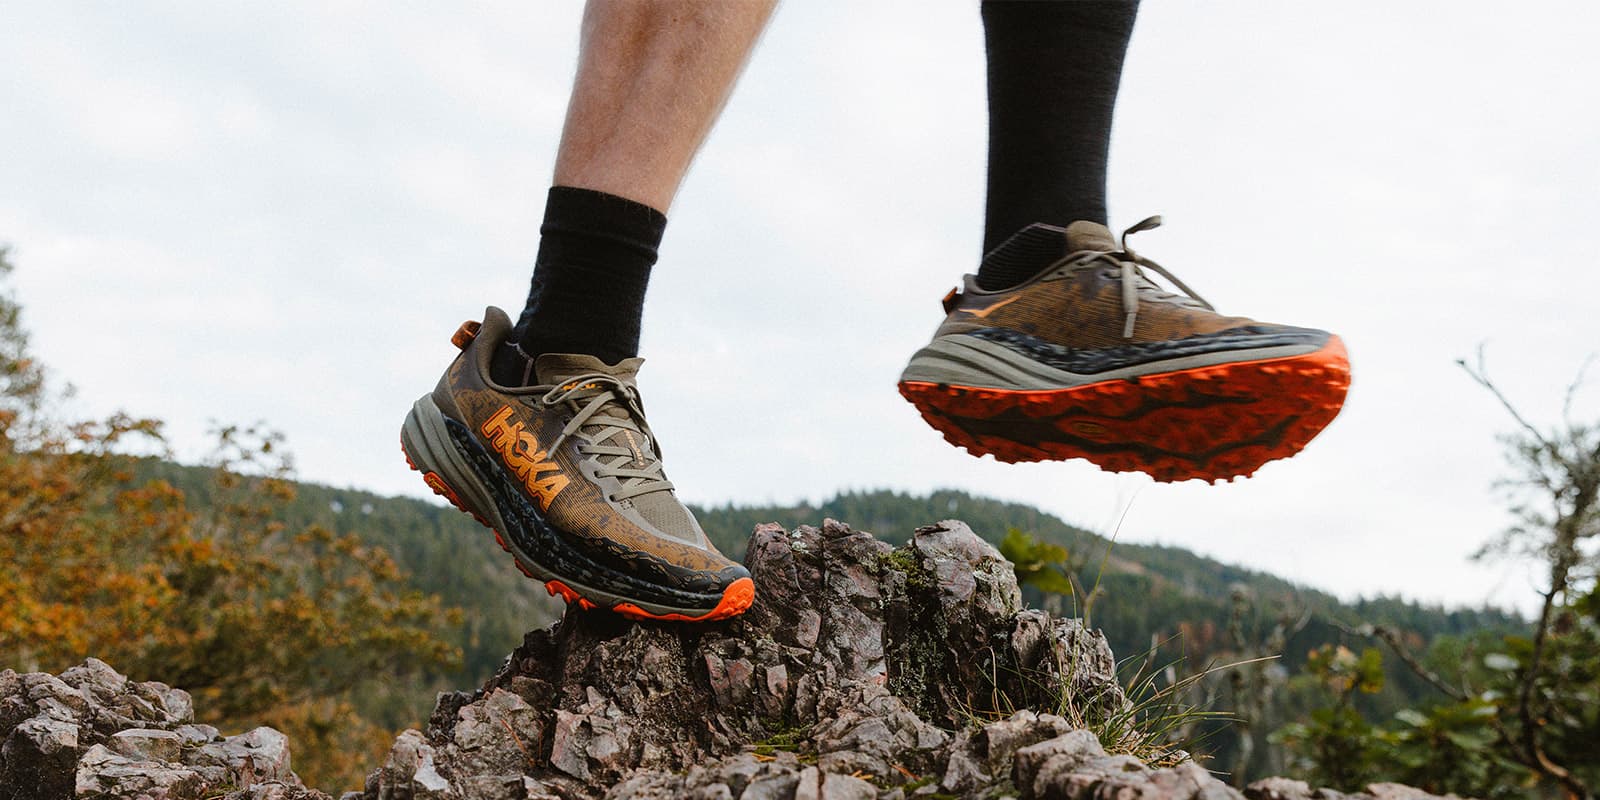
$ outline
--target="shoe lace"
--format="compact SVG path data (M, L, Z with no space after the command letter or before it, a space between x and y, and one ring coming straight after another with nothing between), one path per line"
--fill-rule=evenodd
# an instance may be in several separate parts
M570 437L579 439L578 453L592 457L599 466L595 473L597 477L620 478L621 488L608 497L611 502L618 502L646 494L673 489L673 484L665 477L656 440L645 423L642 402L635 387L611 375L593 372L576 375L552 388L539 399L546 405L566 404L573 413L548 450L553 453ZM618 408L625 414L614 413Z
M1099 262L1116 267L1120 274L1122 303L1125 315L1123 338L1132 338L1142 294L1152 300L1214 310L1213 306L1160 264L1136 253L1126 242L1131 234L1159 227L1163 219L1157 215L1146 218L1122 232L1120 239L1121 250L1081 250L1068 253L1061 261L1075 269L1090 267ZM1142 268L1147 268L1165 278L1185 294L1180 295L1165 291L1146 276Z

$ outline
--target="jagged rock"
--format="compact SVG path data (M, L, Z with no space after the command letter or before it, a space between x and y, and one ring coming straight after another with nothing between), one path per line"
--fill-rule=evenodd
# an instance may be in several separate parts
M40 797L67 797L71 792L73 774L78 755L79 733L76 724L49 716L50 711L42 711L40 715L23 721L10 731L0 749L0 758L4 768L0 775L0 797L25 797L30 792L37 792Z
M78 761L76 768L74 798L150 798L160 800L200 796L207 781L197 772L190 768L161 761L137 759L114 753L103 745L94 745Z
M238 780L238 785L247 786L262 782L296 780L290 768L290 754L286 735L271 728L259 727L246 733L203 745L188 755L186 761L194 766L219 768Z
M944 773L940 784L946 792L974 792L993 783L996 778L1009 775L1013 767L1013 756L1020 749L1070 732L1074 728L1066 719L1050 714L1038 714L1024 709L1007 719L963 732L950 750Z
M602 613L571 612L555 629L531 633L498 675L473 695L442 696L425 735L410 731L399 739L388 763L369 781L367 797L401 797L394 789L414 780L420 745L426 744L442 781L454 786L467 777L530 775L563 797L632 796L791 796L803 790L800 772L815 767L818 775L871 776L885 786L945 772L951 736L974 713L994 713L996 701L1025 707L1041 686L1064 684L1062 676L1111 669L1112 659L1102 637L1034 612L1024 614L1010 564L958 521L924 528L899 549L830 520L820 528L760 526L751 539L748 563L759 589L756 605L740 620L705 626L636 624ZM1126 703L1108 674L1085 683L1084 703ZM815 791L856 792L859 786L821 778ZM800 749L811 763L784 766L788 749ZM1005 676L997 687L982 684L993 674Z
M407 731L398 738L384 766L370 776L362 800L560 798L564 800L866 800L909 800L936 795L975 798L1141 798L1145 800L1243 800L1244 796L1193 764L1155 770L1130 756L1108 754L1093 734L1070 723L1127 709L1127 701L1116 681L1114 658L1102 635L1074 621L1023 608L1012 566L960 521L921 528L898 549L829 519L820 528L759 525L748 546L747 564L757 585L757 602L743 618L709 625L634 623L606 613L571 609L555 628L530 632L498 673L476 692L441 694L426 732Z
M57 675L0 671L0 798L7 800L57 800L71 797L113 800L194 800L216 798L227 800L326 800L326 795L306 789L291 770L287 737L267 727L224 739L214 727L193 724L193 703L188 693L157 682L132 682L100 660L90 659Z

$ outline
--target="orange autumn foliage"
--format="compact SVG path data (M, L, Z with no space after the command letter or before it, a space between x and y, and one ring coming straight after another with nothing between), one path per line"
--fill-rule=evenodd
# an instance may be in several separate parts
M460 612L410 588L392 559L380 549L318 526L289 531L276 519L294 493L279 437L252 427L219 430L213 487L199 503L164 481L136 482L138 458L164 454L159 421L120 415L93 422L60 421L61 395L50 392L44 369L30 358L16 301L0 292L0 668L57 671L94 655L132 677L163 681L194 693L198 715L226 732L271 723L311 745L295 749L296 770L312 785L350 789L376 761L390 732L357 715L350 698L359 693L369 697L399 679L453 668L461 655L439 635L444 626L460 623ZM0 280L12 269L0 248Z

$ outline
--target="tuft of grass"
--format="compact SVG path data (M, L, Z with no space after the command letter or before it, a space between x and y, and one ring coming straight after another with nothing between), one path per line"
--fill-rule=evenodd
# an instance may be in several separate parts
M1194 760L1193 752L1221 728L1214 726L1200 733L1207 721L1233 722L1236 718L1231 712L1206 708L1191 700L1194 690L1209 677L1226 670L1275 658L1261 658L1208 666L1197 672L1176 678L1186 658L1180 655L1155 668L1157 645L1140 657L1134 673L1123 682L1128 704L1077 716L1063 715L1094 732L1108 753L1132 755L1153 767L1164 768Z
M758 756L767 757L775 757L778 752L787 752L796 754L798 762L805 764L814 764L818 758L815 753L804 752L809 742L809 729L801 727L781 730L763 740L746 745L748 750Z
M1194 751L1221 728L1203 725L1212 721L1232 721L1236 718L1229 712L1205 708L1191 699L1198 685L1216 672L1272 659L1254 659L1212 666L1193 674L1177 677L1185 658L1180 656L1155 667L1158 645L1147 652L1122 662L1122 666L1137 664L1132 674L1117 680L1128 703L1109 702L1103 695L1077 696L1072 688L1075 669L1070 665L1052 680L1023 675L1024 681L1039 689L1045 701L1021 708L1005 692L996 690L990 698L992 709L963 708L968 726L979 727L1003 720L1024 708L1061 717L1077 728L1091 731L1109 755L1130 755L1155 768L1166 768L1194 760Z
M1212 710L1194 700L1203 681L1217 672L1269 659L1255 659L1220 665L1210 665L1195 674L1179 677L1187 657L1180 656L1158 665L1161 648L1169 642L1155 642L1148 650L1118 664L1118 682L1128 703L1112 702L1104 696L1076 697L1072 691L1079 664L1057 664L1053 679L1026 675L1017 676L1029 696L1036 699L1035 710L1055 713L1080 728L1092 731L1110 755L1127 754L1159 769L1193 760L1192 751L1222 728L1202 723L1236 720L1230 712ZM1109 558L1137 494L1124 506L1100 556L1093 584L1085 593L1075 581L1061 588L1035 580L1031 583L1047 593L1066 595L1087 630L1092 628L1093 607L1103 593L1101 584ZM1065 549L1053 548L1020 531L1013 531L1006 540L1010 550L1050 562L1065 575L1073 571ZM1012 699L1000 690L996 679L990 709L963 709L970 724L981 725L1008 717L1018 709ZM1019 583L1044 572L1046 565L1030 563L1018 570ZM1135 665L1131 675L1126 674L1129 663Z

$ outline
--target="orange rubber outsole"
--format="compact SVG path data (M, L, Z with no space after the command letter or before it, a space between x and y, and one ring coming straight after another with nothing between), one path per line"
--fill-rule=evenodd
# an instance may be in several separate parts
M678 613L658 614L646 610L632 603L622 602L609 607L610 611L628 619L679 622L710 622L738 616L748 610L754 599L754 584L750 578L740 578L725 589L717 606L703 615L693 616ZM514 553L499 531L487 520L464 505L455 491L436 472L428 471L422 475L424 481L435 494L445 498L455 508L491 530L499 547L512 556L514 564L523 575L533 580L540 580ZM560 596L567 605L575 605L586 611L605 608L558 579L543 581L543 585L550 596ZM402 443L401 449L410 470L422 472L412 459Z
M900 392L947 441L977 456L989 455L1008 463L1082 458L1112 472L1143 472L1164 483L1193 479L1216 481L1251 475L1266 462L1295 455L1339 414L1350 382L1348 355L1341 340L1335 335L1318 351L1298 356L1228 363L1053 390L1019 391L908 381L899 383Z

